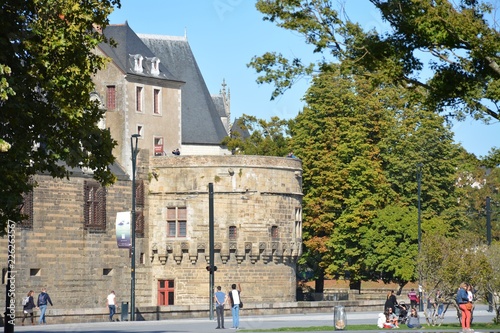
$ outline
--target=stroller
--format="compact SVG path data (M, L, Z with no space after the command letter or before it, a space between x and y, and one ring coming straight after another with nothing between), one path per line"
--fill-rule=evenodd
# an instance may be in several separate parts
M397 306L396 304L396 309L395 313L398 317L398 320L399 324L406 324L408 319L408 307L404 302L400 302Z

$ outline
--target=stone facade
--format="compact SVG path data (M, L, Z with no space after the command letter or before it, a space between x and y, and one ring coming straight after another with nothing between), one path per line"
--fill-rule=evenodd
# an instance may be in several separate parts
M208 183L214 183L215 249L215 283L227 290L232 283L241 283L245 301L250 303L295 302L296 284L296 261L301 252L301 162L295 159L272 157L242 156L201 156L151 157L148 151L140 151L137 178L144 183L144 196L137 208L144 216L144 230L136 239L136 305L139 313L158 305L170 305L160 311L167 313L179 306L201 306L201 311L209 306L209 274L205 269L209 261L208 227L209 223ZM34 179L38 184L33 193L33 210L31 224L17 224L15 231L16 261L14 266L17 310L21 310L21 298L32 288L37 296L41 288L46 286L55 306L49 308L48 316L57 316L59 322L76 321L81 317L70 315L77 310L92 313L93 319L105 317L105 299L110 290L115 290L119 302L130 300L130 255L128 250L117 248L115 225L116 213L130 210L131 196L131 182L125 174L106 190L106 228L96 230L86 227L84 215L86 202L85 185L93 181L90 174L75 174L68 180L53 179L49 176L39 175ZM167 232L168 208L186 208L186 237L170 237ZM170 298L160 299L160 281L173 281ZM7 241L4 237L0 242L1 248L7 248ZM0 294L5 300L5 288L1 288ZM0 257L7 263L5 251ZM2 264L4 283L6 267Z
M106 190L106 224L104 230L95 230L85 227L84 216L84 189L86 182L92 182L90 175L77 175L69 180L54 179L49 176L38 175L34 180L40 185L33 190L33 210L32 217L27 224L16 223L15 234L15 245L16 259L14 269L15 273L16 299L19 310L22 298L31 289L38 295L42 287L47 287L54 304L54 309L94 308L105 306L106 297L110 290L114 289L118 295L128 295L130 291L130 267L129 251L125 249L118 249L115 234L115 217L117 212L130 210L130 181L119 180ZM1 248L7 249L7 242L4 237L0 243ZM2 262L6 263L5 253L2 252ZM0 294L5 300L5 287ZM5 284L5 268L2 264L4 275L3 284ZM138 239L138 244L142 245L144 239Z
M175 158L154 158L151 162L151 170L155 173L150 182L148 200L151 249L150 253L152 280L151 289L155 291L159 280L172 280L175 286L175 304L208 304L208 274L205 267L209 264L209 204L208 187L211 182L214 188L215 264L218 268L215 274L215 284L223 286L223 290L229 290L232 283L241 283L247 301L294 301L296 290L296 261L301 252L301 162L294 159L251 156L180 156ZM185 207L187 215L187 226L186 237L170 237L167 232L168 208ZM159 300L152 297L151 302L155 304Z

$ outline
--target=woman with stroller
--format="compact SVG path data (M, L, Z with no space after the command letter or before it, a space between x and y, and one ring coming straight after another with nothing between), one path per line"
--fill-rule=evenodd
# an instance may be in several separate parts
M384 311L388 309L389 308L391 308L393 313L396 313L396 307L398 304L396 297L393 290L392 290L388 292L384 308Z
M410 312L410 315L408 319L408 323L407 324L408 328L420 328L422 327L420 323L418 313L416 309L414 308L412 308Z

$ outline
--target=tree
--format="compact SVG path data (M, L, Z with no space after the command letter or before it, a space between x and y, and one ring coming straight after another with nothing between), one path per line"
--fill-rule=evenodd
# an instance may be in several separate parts
M304 242L306 249L302 263L317 262L317 270L322 270L330 277L348 276L354 281L382 278L403 285L415 279L417 230L416 226L417 188L416 174L418 163L424 163L425 180L422 187L422 209L424 219L438 218L447 226L453 224L438 217L457 205L454 190L458 147L452 143L452 134L444 124L442 118L421 104L418 91L409 92L401 87L384 83L383 75L353 75L344 73L341 66L337 66L337 71L331 70L315 77L305 99L307 105L294 121L292 128L292 144L294 151L303 162L304 218ZM374 240L385 246L389 243L401 244L390 249L378 247ZM392 262L398 255L400 262Z
M271 156L283 156L287 155L290 149L289 144L290 135L289 134L289 120L282 120L277 117L273 117L268 121L244 114L241 118L237 119L235 126L238 130L233 130L230 136L226 137L221 143L236 154Z
M94 88L92 80L93 74L104 66L106 60L93 52L96 46L106 40L97 27L105 27L108 23L107 17L115 5L119 6L119 0L92 0L88 1L68 0L36 0L30 1L8 0L3 2L0 8L0 86L1 125L0 138L10 145L10 149L0 152L0 231L8 219L18 221L24 218L19 214L24 195L37 185L30 181L31 176L42 172L61 178L70 176L70 168L91 168L95 178L105 185L114 182L114 177L108 167L115 160L111 153L115 143L108 130L100 129L97 125L105 112L89 97Z
M307 249L305 257L315 258L320 257L319 268L329 276L347 275L354 284L365 278L365 273L363 258L365 254L359 246L361 226L368 223L375 215L377 210L385 206L393 194L383 173L378 144L389 125L387 115L377 102L379 98L374 92L368 80L356 80L349 76L337 72L320 75L315 78L305 97L307 105L296 118L292 127L292 145L296 154L303 162L304 216L304 243Z
M446 302L451 302L456 308L458 318L460 315L460 311L454 300L456 295L457 289L461 282L466 282L472 284L479 293L480 298L488 290L487 286L492 278L492 274L499 269L494 269L490 262L487 246L475 235L466 232L450 237L443 233L442 230L435 230L431 228L423 241L420 255L418 261L418 268L422 279L421 283L426 293L433 294L438 290L442 292Z
M275 23L280 27L298 32L304 36L305 42L314 46L316 52L326 53L352 71L361 65L371 72L384 72L392 82L399 82L409 90L417 86L427 89L427 103L438 112L452 110L461 118L466 114L485 119L500 119L497 102L500 98L500 72L499 59L500 37L495 17L491 16L493 7L483 1L374 0L369 0L380 12L382 19L391 24L392 32L366 31L333 6L332 1L326 0L299 1L295 0L258 0L256 8L265 15L264 19ZM317 66L304 64L298 59L289 60L281 54L269 52L259 57L254 57L249 65L264 74L257 79L259 83L275 83L274 97L282 93L294 83L298 76L312 74L315 68L321 72L329 70L328 58L319 60ZM432 59L427 66L421 59L423 53ZM429 70L432 74L428 77Z

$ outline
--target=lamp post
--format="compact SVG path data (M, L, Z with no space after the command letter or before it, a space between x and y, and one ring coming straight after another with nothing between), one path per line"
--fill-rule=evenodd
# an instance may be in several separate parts
M138 134L133 134L131 137L132 168L132 198L131 221L131 299L130 320L135 322L135 244L136 222L135 206L136 204L136 186L135 182L136 166L136 162L138 150L138 138L141 136Z
M420 255L421 247L421 238L422 234L421 227L421 188L422 170L423 164L418 162L417 167L417 182L418 190L417 188L418 202L418 207L417 205L418 213L418 255ZM421 284L421 277L420 268L419 270L419 278L418 282L419 292L419 311L423 311L422 287Z

